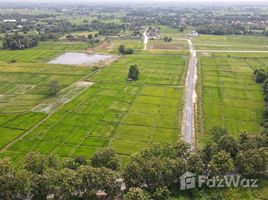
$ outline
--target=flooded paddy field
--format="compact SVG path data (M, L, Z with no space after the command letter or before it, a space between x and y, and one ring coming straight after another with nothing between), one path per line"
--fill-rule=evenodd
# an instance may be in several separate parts
M50 61L49 64L59 64L78 65L86 65L95 64L104 61L113 57L112 55L95 54L79 53L69 52L61 55Z

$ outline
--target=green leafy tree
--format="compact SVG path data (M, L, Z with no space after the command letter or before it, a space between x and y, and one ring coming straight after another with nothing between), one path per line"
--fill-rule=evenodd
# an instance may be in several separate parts
M0 159L0 199L12 199L15 192L14 189L14 178L15 172L12 166L10 159L6 158L2 159Z
M256 137L258 136L252 135L252 136L247 133L248 132L244 132L242 133L241 133L238 140L238 144L240 151L242 150L246 151L244 150L252 149L256 149L256 148L264 146L265 145L259 145L259 142L263 140L264 139L258 138L262 136Z
M109 168L113 170L117 170L119 167L119 160L117 156L115 154L114 150L109 148L108 148L101 150L95 153L91 159L91 165L94 167L105 167Z
M184 145L164 145L156 144L149 148L144 150L134 157L130 161L125 168L123 175L124 179L126 183L129 187L138 187L141 185L146 184L148 187L148 189L155 189L159 187L167 186L168 187L173 185L175 180L179 180L179 177L185 172L186 168L186 162L182 155L184 154L183 151L185 151Z
M266 72L262 69L259 69L254 71L255 78L255 82L258 83L263 83L265 80L267 76Z
M57 95L58 94L60 90L60 86L58 81L54 80L52 80L51 82L50 80L49 87L50 95L53 96Z
M125 45L120 45L118 49L119 53L123 55L129 54L133 54L134 52L134 50L130 48L126 48Z
M125 54L126 49L125 46L126 45L120 45L118 49L119 53L121 54Z
M227 135L223 136L222 136L217 143L217 150L219 151L223 150L227 152L228 153L230 153L233 158L236 156L239 150L238 144L236 140L232 137Z
M128 79L133 80L138 80L139 78L139 70L137 65L135 64L136 65L131 65L129 69L128 78Z
M215 152L215 144L209 144L211 143L207 144L202 148L201 152L201 156L203 161L205 165L209 165L208 164L212 158L212 157Z
M188 169L186 170L196 174L203 174L205 169L205 165L203 160L202 159L201 155L197 153L192 153L189 157L187 161L187 167Z
M81 191L84 199L95 199L96 197L96 192L99 190L103 190L108 196L112 197L118 194L119 193L119 189L117 185L115 183L118 176L113 170L106 168L95 168L88 166L81 166L78 171L77 173L78 173L81 179L81 184L79 187L79 191Z
M91 40L92 40L94 36L92 35L94 34L88 34L88 39Z
M140 188L136 188L132 187L134 188L130 188L126 195L123 196L123 200L149 200L149 198L148 194L141 189Z
M18 199L24 200L28 198L29 198L30 194L32 190L32 185L31 178L32 174L29 172L25 170L18 170L14 176L13 185L14 192L13 190L13 193L14 199L20 200Z
M156 200L166 200L170 199L171 193L167 187L160 187L162 188L157 188L153 194L153 199Z
M31 152L27 154L23 164L24 168L25 169L31 172L38 174L42 174L48 166L48 162L45 156L44 156L39 153L35 152Z
M239 152L236 159L236 164L240 173L244 175L256 175L259 173L266 172L267 170L267 164L268 152L263 149L250 149L248 150Z
M228 133L227 129L219 127L213 127L210 131L211 139L213 142L217 142L222 136L228 135Z
M230 154L222 150L213 156L211 161L209 163L209 168L210 168L213 175L225 175L226 173L234 170L234 163L232 158Z
M75 162L79 164L80 165L86 165L87 163L86 157L82 155L81 156L77 156L74 161Z
M68 169L63 169L59 171L57 180L56 185L57 186L55 192L55 199L75 199L77 191L79 191L79 187L81 186L81 179L77 173L76 171Z

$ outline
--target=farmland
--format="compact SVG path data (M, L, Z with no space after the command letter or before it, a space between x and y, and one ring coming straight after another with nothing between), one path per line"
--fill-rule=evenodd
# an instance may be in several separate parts
M8 155L12 157L15 161L19 162L27 152L32 150L37 151L43 154L49 154L54 153L61 156L68 157L72 157L78 155L83 155L90 157L99 149L109 146L113 148L116 152L124 161L130 155L146 147L153 142L172 143L176 142L180 133L180 120L182 101L184 72L186 67L187 54L175 51L170 53L163 51L151 51L145 52L137 51L137 54L121 57L110 66L105 68L95 75L88 77L88 81L95 83L72 101L64 105L62 108L48 116L44 113L32 112L26 114L35 116L34 118L30 117L31 121L28 127L23 128L15 136L22 134L42 119L42 123L29 132L24 138L10 147L1 156ZM53 78L57 78L65 86L69 85L74 82L82 76L90 72L89 68L84 68L65 66L53 66L42 63L32 64L30 69L26 67L32 74L35 70L39 76L38 65L40 70L52 73ZM128 69L131 64L137 64L141 73L139 80L133 83L126 81ZM115 52L120 42L113 40L113 44L109 45L104 52ZM7 119L9 123L3 121L3 127L9 127L7 123L19 128L19 120ZM127 45L138 48L139 41L127 41ZM8 139L2 146L15 137ZM3 71L8 69L8 67L3 67ZM35 79L40 81L40 78L35 76ZM45 85L48 82L41 82ZM54 70L49 70L51 66Z
M17 3L13 1L0 3L0 199L16 200L33 199L98 199L139 200L234 199L266 199L268 194L267 170L268 116L268 5L250 2L216 2L212 5L207 2L164 2L159 1L125 2L91 2L78 0L74 2L25 2Z
M0 110L1 143L0 144L1 148L29 129L45 117L46 113L41 113L31 112L31 109L38 104L49 97L49 83L51 80L55 80L59 81L62 90L93 71L89 68L85 68L73 66L53 65L49 65L41 61L46 61L60 53L69 50L83 50L86 46L85 44L73 43L50 43L41 43L39 47L23 51L16 51L0 50L1 55L0 60L0 78L1 82L0 91ZM16 63L10 63L11 60L16 60Z
M227 129L229 133L235 137L237 137L239 133L246 131L252 133L261 130L262 113L264 109L263 97L261 89L254 81L252 75L254 70L258 68L267 69L267 56L263 53L244 53L216 53L208 54L206 53L200 54L199 63L200 71L200 79L199 83L201 88L200 93L201 108L203 117L202 122L203 133L198 136L199 143L203 144L207 142L209 136L209 132L212 127L223 127Z

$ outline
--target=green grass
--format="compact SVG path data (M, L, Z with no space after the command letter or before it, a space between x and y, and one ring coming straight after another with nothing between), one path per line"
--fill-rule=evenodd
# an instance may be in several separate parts
M210 35L201 35L193 39L193 45L194 43L196 49L199 50L252 50L250 51L256 50L260 50L268 51L268 42L267 37L263 36L251 36L231 35L222 36Z
M234 54L230 57L215 53L213 57L207 56L200 57L202 88L202 106L204 125L204 135L200 135L200 142L206 142L209 131L213 126L226 127L230 134L236 137L243 131L254 132L260 129L262 114L264 106L262 92L260 86L255 83L253 79L253 70L265 62L265 58L259 57L257 53L254 58L239 57ZM268 65L262 65L267 68Z
M170 55L164 51L162 53L150 51L122 57L110 66L105 68L90 79L95 82L91 87L87 89L72 101L66 104L59 110L54 113L40 125L32 131L22 140L10 147L7 152L15 152L19 154L17 159L20 160L26 152L33 150L46 154L54 153L66 157L72 157L78 155L85 155L89 158L95 152L101 148L109 146L114 148L117 154L122 155L125 161L125 157L137 152L154 142L171 143L176 142L180 132L179 118L182 104L181 100L183 79L183 75L185 70L187 55L177 52ZM138 64L140 71L140 80L133 82L126 81L129 66L134 63Z
M27 131L44 118L47 114L41 113L31 112L31 109L49 97L49 82L52 80L56 80L60 83L60 88L63 89L67 87L93 71L89 68L63 65L51 65L44 63L46 61L68 50L81 50L87 47L85 43L69 43L47 42L42 42L35 48L23 50L0 50L0 120L1 138L0 148L5 146L20 135ZM16 59L17 63L9 63L11 59Z

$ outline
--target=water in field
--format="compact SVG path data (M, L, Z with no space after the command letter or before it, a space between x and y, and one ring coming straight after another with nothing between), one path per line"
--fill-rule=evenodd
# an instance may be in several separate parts
M76 65L93 64L98 63L107 59L112 58L112 55L93 54L79 53L68 52L61 55L49 62L49 64L63 64Z

